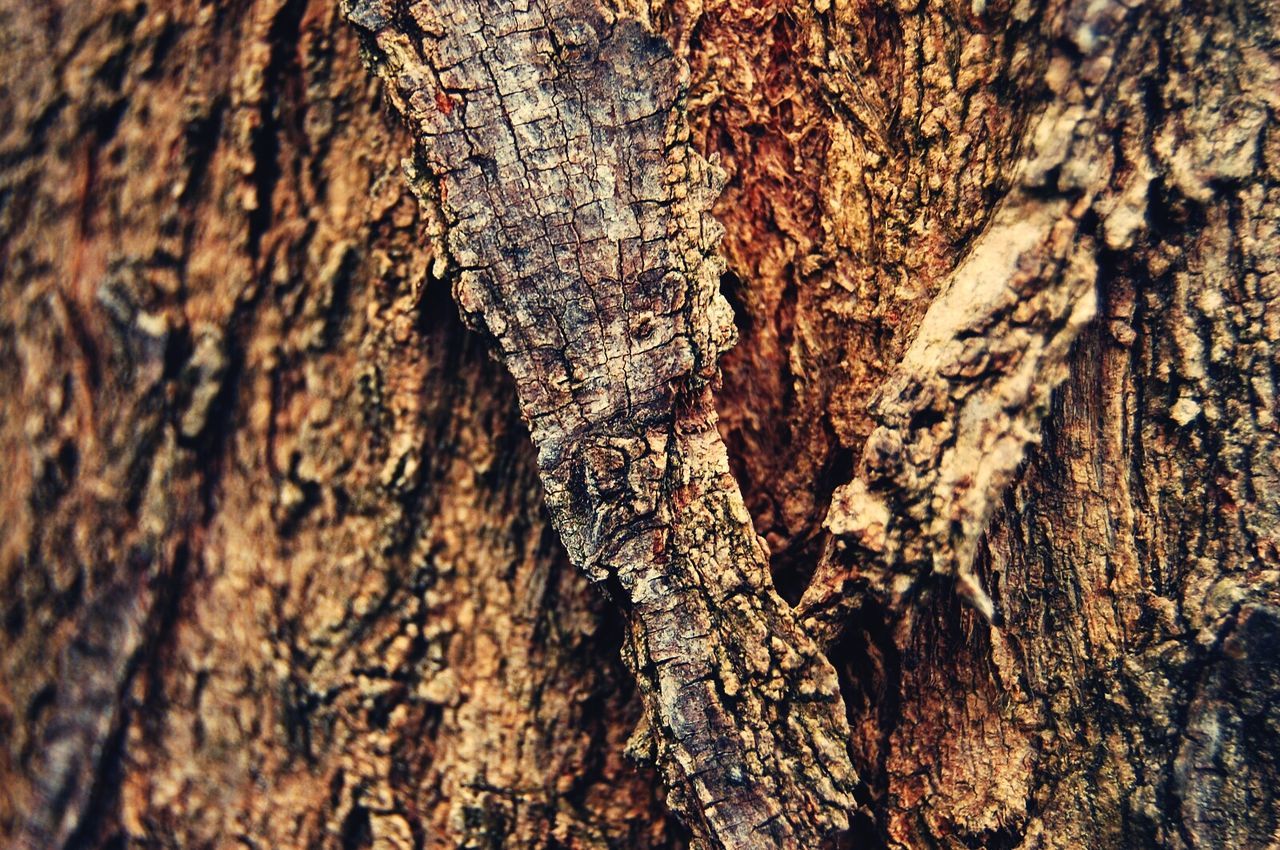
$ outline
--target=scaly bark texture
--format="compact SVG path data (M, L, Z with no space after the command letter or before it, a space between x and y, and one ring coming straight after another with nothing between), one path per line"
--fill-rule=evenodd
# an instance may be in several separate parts
M437 177L451 260L459 267L455 295L474 325L488 333L512 375L539 459L548 506L572 560L615 598L628 615L628 661L644 695L646 728L670 791L669 803L710 847L804 847L847 826L855 779L843 744L849 736L834 671L771 585L766 557L727 465L707 387L733 332L729 308L717 290L722 264L713 254L722 231L706 213L718 189L713 171L689 146L676 61L668 45L634 20L602 12L586 3L517 9L500 3L412 4L400 12L374 0L350 5L349 19L370 33L379 74L388 82L416 137L422 165Z
M1280 15L1274 2L637 0L559 5L391 2L312 0L0 2L0 112L0 459L0 845L20 847L639 848L796 845L849 823L837 846L912 848L1271 848L1280 834L1280 408Z

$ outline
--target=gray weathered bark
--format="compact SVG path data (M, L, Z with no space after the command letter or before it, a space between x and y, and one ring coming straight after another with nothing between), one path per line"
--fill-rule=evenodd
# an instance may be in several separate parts
M606 586L628 615L628 664L639 679L647 726L670 791L669 804L715 846L804 846L847 826L855 777L843 744L848 735L834 671L772 588L765 554L728 468L708 385L733 334L730 309L718 290L723 263L714 256L722 230L707 212L718 191L712 170L689 146L675 59L667 44L633 20L606 17L586 3L516 9L501 3L418 5L398 17L377 0L352 6L348 16L369 31L379 53L375 64L415 134L424 166L437 176L450 256L459 269L454 292L465 314L490 335L512 376L535 445L551 515L571 558L594 582Z

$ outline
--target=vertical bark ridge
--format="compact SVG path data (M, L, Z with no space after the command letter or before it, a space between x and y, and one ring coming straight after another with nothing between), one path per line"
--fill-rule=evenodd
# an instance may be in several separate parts
M765 552L750 524L717 433L709 393L719 355L734 337L729 309L717 290L722 264L714 254L722 231L707 212L718 190L716 172L690 149L677 63L666 42L637 23L580 4L522 9L480 3L416 4L395 15L385 3L350 5L349 19L369 32L376 65L418 140L418 167L438 176L459 305L475 326L488 334L513 377L536 448L551 514L572 559L596 582L605 585L629 616L629 661L639 677L657 760L667 777L671 804L711 847L803 846L847 825L854 779L843 744L847 731L833 671L771 587Z

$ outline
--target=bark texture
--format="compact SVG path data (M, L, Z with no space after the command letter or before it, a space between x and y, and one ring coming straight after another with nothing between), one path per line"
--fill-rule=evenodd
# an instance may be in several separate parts
M412 142L386 114L350 29L331 3L259 2L230 5L117 3L3 6L7 50L3 148L3 500L3 671L0 675L0 821L4 846L299 847L668 846L672 839L656 778L625 760L624 745L640 714L619 655L621 628L569 565L546 519L532 451L515 411L512 384L462 327L434 267L440 250L400 167Z
M401 15L389 14L390 4L374 0L349 6L351 21L368 29L379 53L376 66L414 130L423 164L437 177L450 254L459 269L454 294L473 323L493 337L500 357L512 374L539 458L548 506L571 558L592 580L609 588L628 616L628 660L644 696L646 727L670 791L668 803L714 846L805 846L847 826L855 779L843 742L849 737L834 671L771 586L766 557L729 470L707 384L733 334L730 310L718 289L722 263L714 254L722 231L706 212L718 189L713 171L690 149L675 59L667 44L634 20L604 15L585 3L517 10L502 3L414 4Z
M731 290L741 310L742 343L725 357L724 430L758 524L773 545L779 586L809 589L803 604L816 637L852 630L829 654L843 667L856 766L872 797L880 838L892 847L1271 846L1276 839L1276 712L1224 683L1248 678L1272 705L1276 672L1263 647L1277 604L1276 436L1277 46L1275 4L824 4L785 10L710 3L673 9L668 29L692 51L694 123L731 176L716 215L725 225ZM1097 315L1065 362L1070 374L1011 493L992 488L1033 433L1020 430L1062 364L1061 348L1018 345L992 330L1005 323L1069 336L1089 297L1070 280L1097 276ZM975 563L1007 625L990 631L944 593L894 614L923 571L962 574L975 518L993 516ZM1007 289L962 317L941 308L997 283L971 277L982 261ZM961 449L986 457L983 468L969 469ZM824 481L836 491L829 509L822 503ZM1015 292L1044 312L1013 305Z
M1273 2L701 2L517 4L268 0L24 4L0 0L0 35L9 58L0 90L0 458L0 843L21 847L767 847L817 844L900 848L1271 847L1280 839L1280 408L1280 11Z

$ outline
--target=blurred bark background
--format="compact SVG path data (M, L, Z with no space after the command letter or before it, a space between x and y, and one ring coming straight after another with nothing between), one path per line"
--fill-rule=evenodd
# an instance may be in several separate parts
M414 147L333 0L98 0L93 3L0 1L0 39L7 58L0 98L0 398L0 841L10 847L487 848L686 847L691 835L666 809L660 773L623 753L642 710L622 661L622 616L569 563L545 510L533 452L506 372L458 319L434 214L419 205L400 165ZM719 427L782 596L798 603L822 554L831 495L853 475L874 426L870 404L905 352L925 312L1011 193L1064 204L1074 225L1062 266L1088 258L1098 315L1079 336L1043 429L980 542L976 567L1006 623L993 630L940 581L902 618L870 596L828 654L840 674L860 790L842 846L911 848L1273 847L1280 843L1280 406L1280 8L1270 0L1130 3L1072 0L770 3L692 0L613 9L664 36L689 68L688 110L696 149L717 158L729 181L716 207L740 341L723 359ZM1033 181L1027 151L1066 150Z

